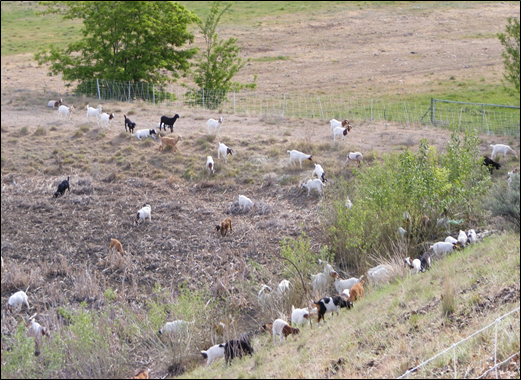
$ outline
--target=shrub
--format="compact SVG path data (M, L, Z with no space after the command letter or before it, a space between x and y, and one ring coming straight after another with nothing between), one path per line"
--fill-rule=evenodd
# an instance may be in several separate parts
M409 236L409 255L414 256L422 250L421 243L429 239L431 231L423 231L417 222L424 214L434 221L447 211L450 216L457 215L467 221L478 212L479 197L484 194L490 181L485 168L480 163L479 142L475 134L468 132L462 140L458 134L453 133L447 145L447 153L438 155L434 146L429 146L426 140L421 140L417 154L405 149L404 153L385 155L373 165L354 171L355 178L347 182L343 180L338 181L336 189L330 192L338 197L333 203L333 210L326 210L326 216L329 220L329 232L337 260L356 269L372 264L367 262L368 254L376 253L385 258L390 258L392 254L392 243L398 239L397 230L403 223L403 212L408 211L412 218L411 232ZM352 210L348 210L344 203L348 190L353 204Z
M491 211L494 216L502 216L510 223L511 223L516 231L520 231L520 176L518 172L512 178L512 182L509 189L504 183L498 183L494 185L488 194L487 199L485 203L484 208Z

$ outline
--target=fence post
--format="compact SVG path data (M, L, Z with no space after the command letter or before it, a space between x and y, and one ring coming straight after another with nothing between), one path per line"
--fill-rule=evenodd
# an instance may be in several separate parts
M153 83L153 95L152 93L153 97L153 105L155 105L155 86Z
M203 87L202 92L202 104L204 110L205 108L205 92Z
M317 97L319 105L321 117L324 118L323 113L322 107L320 99L320 97Z
M436 102L434 98L431 98L431 124L434 125L435 123L435 112Z
M98 99L99 100L101 100L100 92L99 83L98 77L96 80L97 87Z

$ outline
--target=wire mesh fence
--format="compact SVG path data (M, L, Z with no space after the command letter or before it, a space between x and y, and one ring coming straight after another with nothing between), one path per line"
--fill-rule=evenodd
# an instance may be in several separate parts
M295 93L271 93L248 90L236 92L227 92L203 89L195 91L173 84L163 86L140 82L123 82L94 79L86 81L77 81L66 85L71 95L96 97L100 100L128 101L144 100L153 104L177 107L189 107L218 110L219 112L246 115L274 115L284 117L331 119L365 121L386 121L409 125L413 124L432 125L453 130L461 130L474 129L483 134L508 135L520 137L520 107L469 103L432 99L430 103L392 102L385 102L375 99L356 99L347 94L333 95L318 95Z

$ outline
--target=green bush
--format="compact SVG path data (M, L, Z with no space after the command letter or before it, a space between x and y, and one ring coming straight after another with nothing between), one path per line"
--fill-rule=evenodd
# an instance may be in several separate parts
M507 221L513 225L515 230L519 232L520 228L520 174L517 173L512 176L512 182L509 187L505 187L505 183L497 183L490 191L487 197L487 200L484 205L485 209L490 210L494 216L503 216Z
M462 140L458 134L453 133L447 145L447 153L438 155L434 146L429 146L426 140L421 140L417 154L406 149L403 153L386 155L369 167L354 171L355 178L348 181L338 180L337 189L331 192L339 197L333 202L333 210L326 210L326 216L329 220L329 232L337 262L348 268L362 269L371 264L367 261L370 254L389 259L392 255L392 245L398 238L397 230L400 225L410 231L408 235L409 255L414 256L423 250L422 243L430 238L435 231L423 229L419 222L423 215L427 215L435 226L435 220L445 214L452 219L474 220L479 208L479 199L485 192L490 182L490 177L481 162L478 137L474 134L468 131ZM353 207L349 211L345 205L346 194L353 201ZM404 214L406 210L411 216L411 225L404 225Z

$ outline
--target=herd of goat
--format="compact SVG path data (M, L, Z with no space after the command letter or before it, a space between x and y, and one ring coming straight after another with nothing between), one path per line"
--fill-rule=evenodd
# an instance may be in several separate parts
M329 263L319 260L319 264L324 266L323 272L311 275L310 285L314 294L325 294L330 285L334 286L337 294L313 301L304 309L293 307L288 321L279 318L262 326L275 340L278 335L280 341L289 336L299 334L301 328L316 315L318 327L328 313L338 315L341 308L351 309L355 301L363 297L365 276L372 285L386 281L392 276L393 268L390 264L381 264L369 269L363 276L342 279ZM409 270L409 275L414 275L425 271L430 268L433 259L439 259L452 252L479 241L474 229L467 231L460 231L458 237L447 236L445 240L434 244L417 259L405 258L403 263ZM215 360L222 357L229 364L234 357L255 354L249 338L250 334L245 334L241 338L214 345L201 353L209 365ZM268 285L262 285L257 295L260 304L264 304L272 297L283 297L290 288L291 283L287 280L281 280L275 293ZM493 150L490 157L484 156L483 163L492 173L493 169L499 170L501 165L493 160L500 153L505 159L508 152L518 158L516 152L507 145L497 144L491 146ZM326 182L325 172L320 164L316 164L311 177L317 176L301 185L310 193L314 188L321 195ZM192 322L177 320L166 323L159 331L159 335L179 334L189 329ZM101 104L96 109L87 105L87 122L92 118L107 128L115 115L103 113ZM11 314L24 305L30 310L27 293L19 290L8 299L8 309ZM352 128L348 120L338 121L334 119L330 121L330 130L336 142L336 137L340 135L344 139ZM139 139L158 135L155 129L145 129L134 131L136 124L124 115L125 129ZM66 106L61 98L59 101L49 101L48 107L58 108L58 116L72 118L73 106ZM134 227L147 220L151 222L151 205L145 204L135 215L133 222ZM296 165L297 160L301 169L303 160L312 160L312 155L293 150L288 150L290 165ZM35 336L47 335L47 329L36 322L33 315L26 324ZM173 133L174 123L181 117L177 113L172 118L162 115L158 130L169 128ZM214 228L223 237L232 232L232 219L226 218ZM405 227L398 227L398 233L401 239L406 239L412 223L409 213L405 212L403 216ZM239 195L238 200L239 209L246 212L257 205L245 195ZM218 151L218 160L223 159L226 164L229 155L233 155L233 150L224 144L219 142ZM111 239L109 250L116 252L123 257L126 253L121 242L116 239ZM224 119L220 116L218 120L208 119L208 132L219 131ZM160 151L168 144L175 150L177 142L183 138L167 138L159 135L161 140ZM54 197L63 196L70 187L69 177L60 183ZM349 152L346 161L357 161L359 166L363 160L361 152ZM215 173L215 165L212 156L207 156L206 168L211 176ZM436 226L448 227L448 217L436 220ZM419 223L426 227L431 221L425 215ZM148 370L144 370L135 376L147 376L138 378L148 378ZM509 185L518 168L509 173ZM349 211L352 206L351 200L347 197L346 206ZM222 322L216 325L222 329L226 327Z

